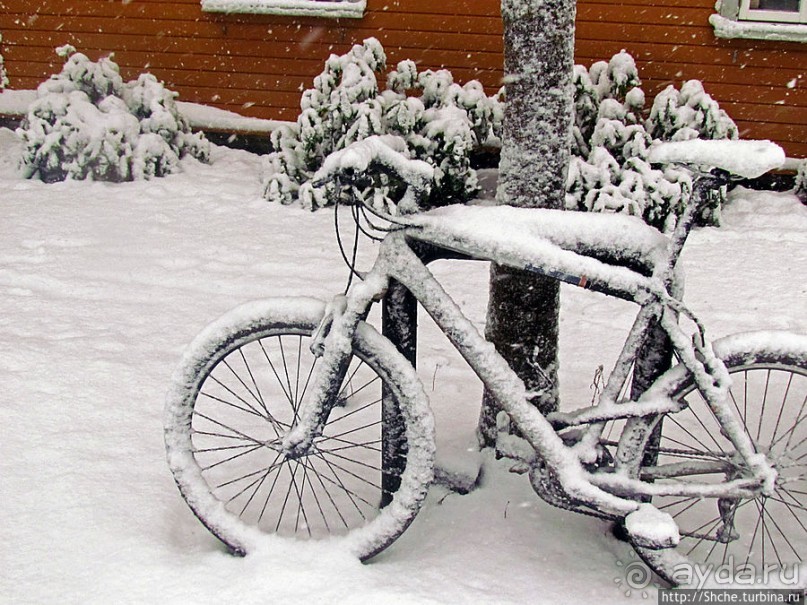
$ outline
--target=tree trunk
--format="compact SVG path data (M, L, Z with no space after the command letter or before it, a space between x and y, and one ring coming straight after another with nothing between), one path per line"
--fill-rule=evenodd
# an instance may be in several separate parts
M502 0L501 12L504 24L504 60L506 99L503 140L496 203L525 207L562 208L569 160L573 115L573 92L572 83L574 43L575 0ZM557 409L558 388L557 384L559 283L553 279L495 265L491 269L490 291L486 335L534 394L531 401L545 413ZM479 426L480 441L484 447L495 444L498 404L485 392Z

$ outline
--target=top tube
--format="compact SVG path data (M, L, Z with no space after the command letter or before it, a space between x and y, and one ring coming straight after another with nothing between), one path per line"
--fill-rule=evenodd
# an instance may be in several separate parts
M660 265L666 262L669 238L636 217L616 214L584 213L557 210L493 206L455 205L407 216L404 222L410 226L405 230L407 237L467 255L473 258L484 259L542 274L580 286L608 292L632 300L641 292L654 288L649 279Z

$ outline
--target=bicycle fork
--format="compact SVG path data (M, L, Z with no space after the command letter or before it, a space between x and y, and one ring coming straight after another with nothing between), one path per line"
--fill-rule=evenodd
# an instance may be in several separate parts
M311 350L320 360L313 378L310 395L301 406L295 423L282 439L282 450L287 458L295 459L305 456L311 451L315 439L321 435L331 412L339 403L341 390L352 358L353 336L360 322L364 319L371 304L383 294L386 282L370 278L354 287L349 296L338 295L328 305L324 316L314 335Z

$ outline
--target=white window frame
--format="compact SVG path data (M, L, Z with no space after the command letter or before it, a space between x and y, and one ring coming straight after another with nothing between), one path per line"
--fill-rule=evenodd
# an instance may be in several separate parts
M201 0L202 11L209 12L247 14L268 14L286 16L300 16L334 18L362 18L366 8L366 0Z
M750 0L717 0L716 8L718 12L710 17L709 21L713 28L717 37L728 39L758 39L772 41L795 42L807 42L807 0L800 0L800 10L798 14L785 11L764 11L750 8ZM788 21L783 20L794 16L795 20ZM762 16L772 20L762 20Z
M753 8L760 3L753 0L741 0L739 11L739 19L746 21L759 21L785 23L807 23L807 0L799 0L799 11L793 11L767 10Z

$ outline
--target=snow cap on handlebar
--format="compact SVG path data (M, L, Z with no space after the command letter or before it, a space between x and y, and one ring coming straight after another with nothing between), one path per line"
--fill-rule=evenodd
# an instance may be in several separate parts
M322 185L344 171L351 171L360 173L368 170L372 164L376 164L397 176L407 187L405 195L397 204L399 212L403 214L418 211L417 199L429 193L434 176L434 168L426 162L409 158L405 142L399 137L388 135L375 135L351 144L345 148L337 151L326 157L321 168L313 175L312 182L314 186Z
M749 179L756 178L772 170L782 167L785 161L785 154L781 147L767 140L710 140L694 139L689 141L665 142L652 146L648 156L648 162L661 164L674 163L713 167L718 168L737 176Z

